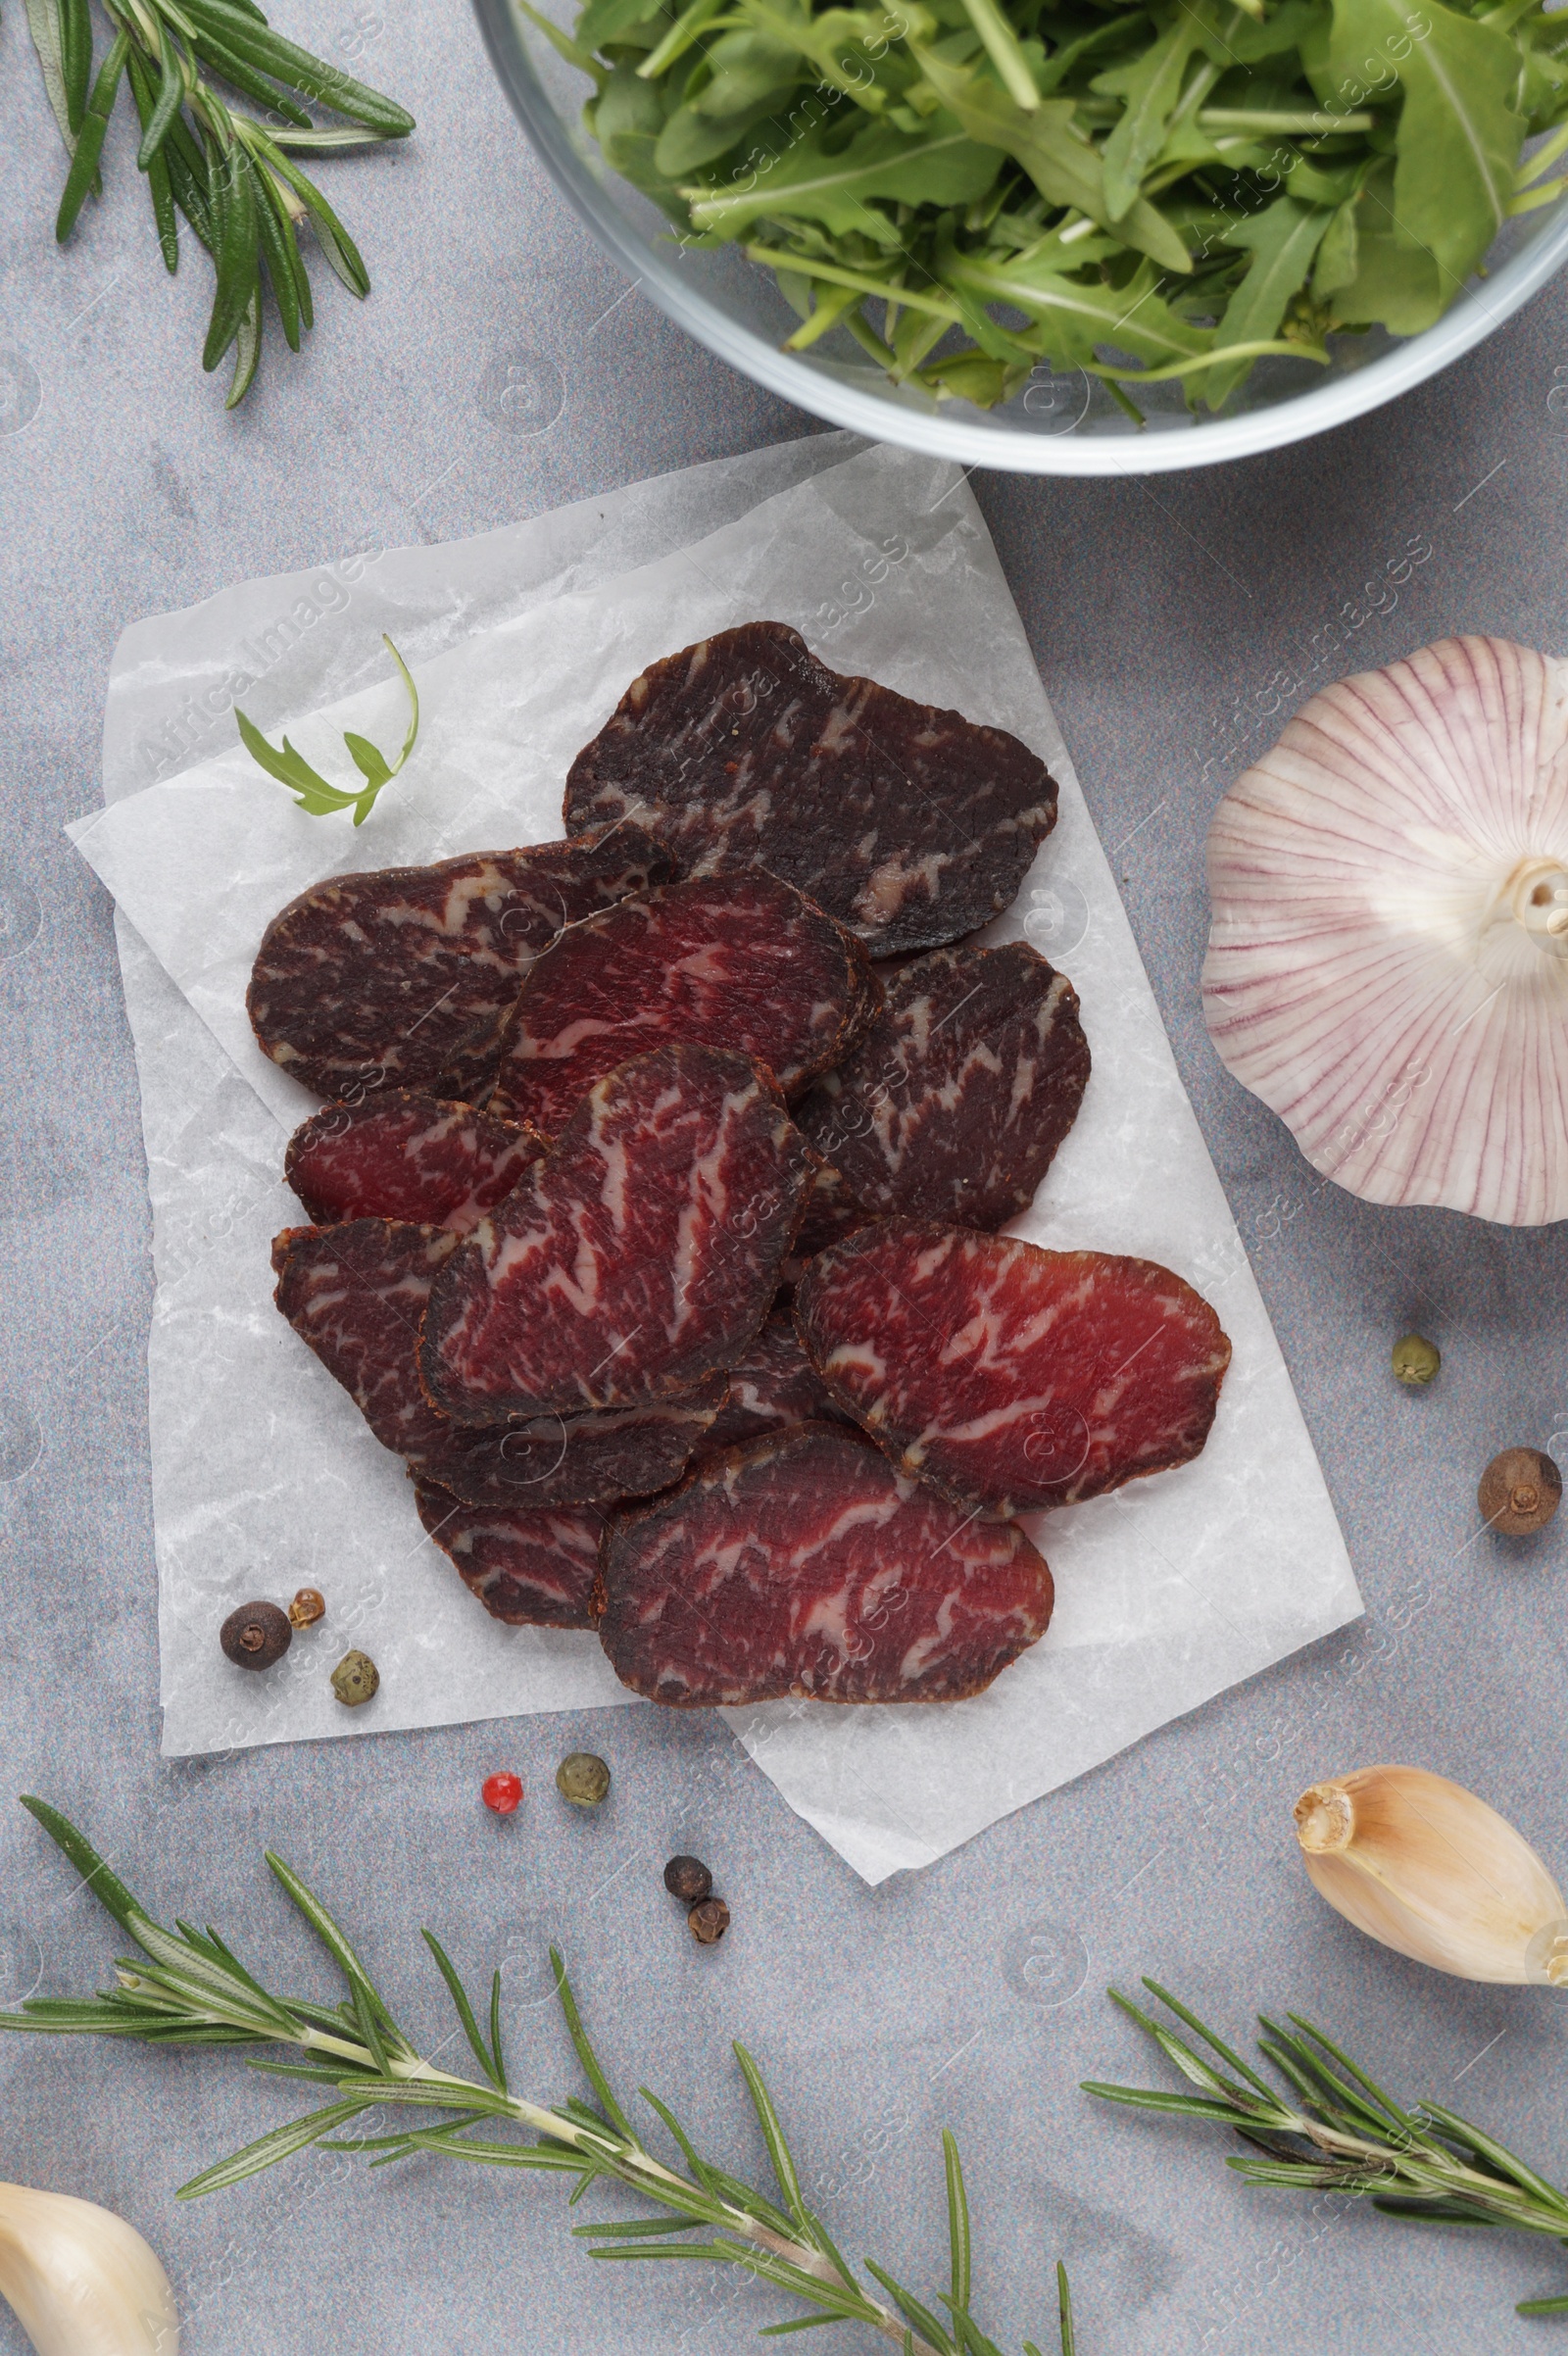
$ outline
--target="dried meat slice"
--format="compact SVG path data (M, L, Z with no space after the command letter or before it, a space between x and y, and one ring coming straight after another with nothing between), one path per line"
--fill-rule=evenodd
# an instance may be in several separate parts
M793 1313L808 1352L833 1394L905 1470L961 1504L1010 1515L1079 1501L1196 1457L1209 1433L1232 1348L1210 1306L1176 1274L1149 1260L1090 1252L1063 1252L960 1228L897 1219L876 1223L814 1260L797 1290Z
M785 883L760 871L657 888L571 928L534 962L507 1027L494 1105L549 1134L558 1133L592 1084L615 1066L669 1040L736 1051L765 1065L788 1095L841 1057L863 1021L868 997L880 1006L881 992L863 949L850 933Z
M467 1587L492 1616L506 1623L590 1630L595 1625L592 1608L604 1517L590 1508L477 1510L464 1505L431 1481L416 1480L416 1500L424 1530L453 1562Z
M718 1450L749 1442L764 1432L804 1420L840 1420L840 1411L807 1356L788 1311L773 1311L743 1354L728 1368L728 1401L700 1443L704 1458Z
M414 1474L438 1482L468 1505L493 1509L599 1502L651 1494L678 1479L726 1401L727 1382L719 1372L688 1399L601 1414L551 1415L514 1429L464 1427L437 1410L425 1397L417 1371L418 1333L435 1272L457 1245L456 1235L429 1227L365 1218L328 1227L287 1230L273 1242L277 1306L334 1378L352 1395L380 1444L403 1456Z
M317 1225L372 1217L438 1226L466 1234L489 1208L506 1197L544 1149L544 1140L529 1128L414 1091L400 1090L374 1096L358 1105L331 1104L303 1123L289 1142L284 1176Z
M421 1088L439 1097L474 1102L492 1083L502 1028L530 963L564 928L669 875L670 858L634 826L620 825L531 848L473 854L430 865L340 875L288 903L269 923L255 961L246 1004L262 1051L308 1087L328 1098L356 1102L384 1088Z
M647 1507L612 1517L601 1551L602 1643L620 1681L652 1701L679 1707L744 1704L794 1695L840 1702L947 1702L979 1693L1045 1632L1054 1598L1048 1565L1016 1525L964 1514L899 1471L856 1435L806 1423L700 1466L680 1489Z
M707 874L760 865L788 881L858 934L874 956L944 945L978 927L1009 905L1056 814L1057 788L1039 759L1015 737L949 711L922 706L866 679L837 675L813 659L798 631L760 620L722 632L653 664L633 682L600 734L578 755L568 774L564 816L569 833L629 817L670 848L683 873Z
M459 1245L458 1235L432 1226L368 1218L333 1225L284 1230L273 1242L271 1258L277 1282L273 1298L281 1313L357 1403L377 1440L390 1450L413 1456L443 1442L449 1427L422 1393L417 1374L417 1336L435 1273Z
M856 1054L822 1076L796 1111L808 1140L840 1172L846 1191L875 1217L899 1215L996 1229L1027 1208L1077 1113L1089 1079L1090 1055L1072 984L1024 942L995 948L942 950L908 963L886 985L886 1006Z
M420 1371L429 1398L461 1423L493 1423L686 1397L713 1371L725 1369L756 1334L772 1300L809 1178L809 1155L772 1080L745 1057L676 1043L630 1060L593 1086L546 1155L516 1190L461 1244L434 1284L421 1337Z
M690 1399L567 1416L547 1415L514 1427L467 1427L443 1417L444 1437L409 1457L412 1471L437 1482L467 1504L492 1508L564 1502L609 1504L626 1497L652 1495L681 1478L695 1452L708 1447L713 1425L724 1408L729 1384L722 1372L714 1374Z

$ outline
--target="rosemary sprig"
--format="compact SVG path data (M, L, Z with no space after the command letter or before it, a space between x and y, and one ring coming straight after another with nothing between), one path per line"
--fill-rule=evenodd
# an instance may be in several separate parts
M178 270L180 214L214 261L217 284L202 365L213 371L232 348L236 356L226 407L235 408L254 380L262 343L264 287L270 284L286 343L296 352L313 319L313 301L298 234L309 224L329 266L359 299L370 286L363 257L329 204L285 152L372 144L409 135L416 123L404 108L275 33L254 0L101 0L113 36L105 59L94 74L94 28L88 0L27 0L28 20L48 94L72 159L56 220L57 240L68 241L89 194L101 193L100 157L122 80L128 82L141 132L136 163L146 176L160 247L170 272ZM327 106L350 127L318 127L302 99ZM265 111L265 122L220 95L210 76Z
M1112 1988L1111 1999L1148 2035L1197 2092L1164 2091L1087 2081L1084 2090L1103 2099L1141 2109L1183 2115L1230 2129L1262 2156L1231 2155L1225 2163L1252 2184L1370 2199L1375 2210L1404 2222L1513 2230L1568 2242L1568 2197L1497 2141L1446 2106L1430 2101L1405 2109L1326 2036L1295 2012L1283 2024L1263 2014L1258 2049L1286 2086L1283 2095L1158 1983L1146 1977L1142 1985L1208 2049L1204 2052ZM1519 2302L1516 2312L1530 2316L1568 2313L1568 2294Z
M416 684L394 643L383 633L383 642L397 666L411 702L411 718L403 745L395 761L389 764L377 747L356 732L344 731L344 745L367 783L359 793L348 793L332 786L301 757L285 735L278 751L236 706L235 715L242 741L254 760L271 776L295 794L299 807L314 816L352 809L356 828L368 817L380 791L400 773L413 752L419 727L419 705Z
M473 2081L438 2068L406 2037L360 1958L328 1911L283 1860L269 1850L268 1866L342 1972L349 1993L336 2007L269 1992L210 1926L203 1935L181 1920L173 1933L155 1922L75 1827L45 1802L27 1795L22 1800L141 1952L116 1963L116 1986L90 1999L28 1998L18 2013L0 2013L0 2031L130 2037L154 2043L294 2047L298 2060L250 2059L249 2067L313 2085L330 2100L203 2171L178 2189L187 2200L229 2186L310 2146L368 2153L378 2168L423 2152L483 2165L549 2170L574 2179L572 2205L600 2179L623 2185L663 2214L573 2228L595 2260L732 2263L813 2311L763 2329L772 2337L832 2322L857 2323L892 2342L906 2356L1002 2356L972 2317L968 2197L955 2138L944 2133L951 2250L951 2287L937 2297L949 2321L872 2261L862 2263L887 2299L875 2298L848 2265L805 2195L774 2101L751 2053L734 2046L773 2173L777 2196L761 2192L702 2158L667 2105L644 2087L641 2096L668 2133L686 2171L666 2165L648 2148L616 2095L585 2030L558 1950L550 1950L563 2016L593 2099L542 2105L511 2090L499 2033L500 1973L492 1979L486 2032L455 1967L431 1932L423 1932L483 2077ZM397 2106L436 2116L373 2135L345 2134L364 2114ZM1064 2270L1056 2268L1061 2356L1073 2356L1071 2308ZM538 2141L473 2132L485 2128L533 2130ZM1042 2356L1034 2341L1023 2342L1023 2356Z

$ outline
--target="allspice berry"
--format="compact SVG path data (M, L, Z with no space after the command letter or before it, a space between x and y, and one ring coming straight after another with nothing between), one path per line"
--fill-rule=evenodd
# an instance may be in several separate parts
M1477 1496L1482 1515L1492 1529L1508 1536L1528 1535L1545 1526L1554 1516L1561 1500L1562 1481L1559 1469L1550 1457L1534 1448L1518 1448L1502 1450L1485 1469Z
M611 1785L611 1772L607 1762L597 1754L574 1752L564 1759L556 1772L557 1789L564 1798L575 1806L586 1808L596 1807L607 1797Z
M670 1858L663 1869L664 1886L670 1894L690 1904L707 1900L711 1892L712 1879L710 1871L701 1860L689 1855L680 1854Z
M324 1598L318 1590L303 1586L296 1594L286 1615L295 1629L302 1629L318 1622L325 1616L326 1607Z
M713 1944L722 1939L730 1924L730 1912L721 1898L710 1896L691 1907L687 1920L694 1938L701 1944Z
M1424 1387L1433 1381L1441 1368L1441 1355L1436 1346L1419 1335L1409 1334L1396 1341L1392 1351L1393 1372L1400 1382L1409 1387Z
M270 1601L246 1603L228 1615L220 1632L220 1648L230 1661L249 1670L263 1670L274 1664L288 1649L293 1633L287 1615Z
M357 1648L346 1653L331 1673L330 1682L339 1701L350 1707L362 1705L373 1697L379 1688L379 1674L373 1661L363 1651Z

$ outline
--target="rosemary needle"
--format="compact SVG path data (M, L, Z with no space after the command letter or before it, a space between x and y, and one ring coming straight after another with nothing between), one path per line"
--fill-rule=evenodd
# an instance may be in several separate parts
M285 151L371 145L408 136L416 124L404 108L273 31L255 0L101 0L112 41L95 75L91 0L35 0L26 13L47 90L72 157L56 220L57 240L69 241L89 194L101 192L100 158L122 82L128 81L140 130L137 165L147 181L161 252L171 272L178 268L180 216L215 262L216 285L202 358L209 372L234 352L227 407L241 402L256 374L263 340L264 289L270 286L286 344L297 352L314 313L299 232L309 224L329 266L359 299L369 291L369 277L358 249L326 200ZM349 126L317 124L310 105L329 108ZM235 103L236 96L265 111L265 122Z

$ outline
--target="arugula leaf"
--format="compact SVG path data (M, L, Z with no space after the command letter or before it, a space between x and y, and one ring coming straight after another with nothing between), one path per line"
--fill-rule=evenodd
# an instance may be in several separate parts
M1020 164L1049 203L1074 207L1106 227L1116 226L1127 244L1174 271L1191 270L1187 249L1170 224L1146 200L1136 199L1117 223L1109 218L1101 154L1074 130L1075 101L1046 101L1029 113L1021 109L994 82L967 68L954 66L910 44L933 90L975 142L1003 149Z
M1425 249L1450 280L1462 281L1484 257L1506 217L1526 124L1511 104L1519 77L1519 51L1508 35L1434 0L1333 0L1333 32L1328 65L1342 102L1363 91L1370 61L1380 68L1384 59L1404 92L1397 127L1393 212L1401 243Z
M1197 40L1197 25L1191 12L1183 9L1136 60L1102 71L1090 87L1098 93L1121 96L1125 102L1122 114L1106 139L1102 151L1104 202L1110 221L1119 221L1138 198L1146 172L1161 152L1169 120L1179 100L1188 63Z
M1224 244L1250 250L1254 258L1227 305L1219 333L1219 345L1266 340L1276 335L1291 299L1305 285L1322 239L1334 216L1328 209L1303 205L1286 195L1227 233ZM1217 411L1249 371L1250 363L1245 360L1212 368L1205 376L1203 398L1211 411Z
M891 124L870 123L837 153L827 153L821 132L803 139L757 172L753 187L688 189L693 225L733 234L759 219L798 217L817 221L838 235L859 232L892 251L903 243L897 223L871 209L875 199L945 205L964 204L983 194L995 175L995 160L949 116L934 114L923 136L910 139Z
M235 715L242 743L263 770L295 794L300 808L312 815L325 815L352 809L356 827L367 819L380 791L403 769L414 748L419 727L419 709L416 688L403 659L389 637L382 638L401 675L411 703L411 720L397 761L389 764L376 746L359 734L344 731L344 745L368 784L359 793L348 793L334 787L306 761L285 736L280 749L274 748L236 705Z
M1414 335L1435 322L1450 298L1443 270L1433 256L1402 237L1395 207L1396 168L1386 162L1373 173L1355 206L1354 276L1328 292L1332 323L1343 327L1381 323L1396 334Z
M1213 341L1212 331L1193 326L1175 314L1156 291L1157 273L1146 261L1127 285L1119 289L1100 281L1083 283L1043 263L1023 258L999 266L981 260L956 259L950 267L952 284L984 299L1010 305L1041 323L1046 356L1059 368L1078 367L1097 360L1101 347L1109 347L1151 368L1208 353Z

